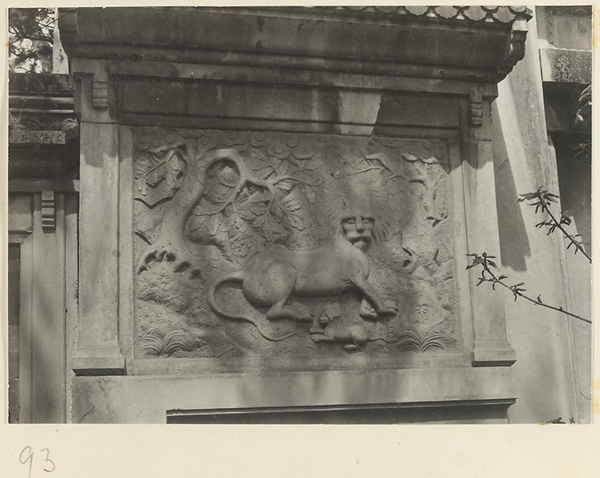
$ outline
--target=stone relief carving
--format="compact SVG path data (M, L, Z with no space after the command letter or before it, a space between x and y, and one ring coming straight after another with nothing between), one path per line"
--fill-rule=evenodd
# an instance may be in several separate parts
M577 17L584 17L584 19L591 18L592 14L592 10L591 6L545 6L546 17L545 26L547 39L550 44L555 45L555 37L556 17L571 17L576 21ZM585 34L587 29L580 24L575 23L580 31L580 34Z
M215 290L222 284L229 281L240 282L244 296L251 304L268 307L266 316L269 320L290 319L312 322L313 318L305 307L287 304L292 295L314 297L339 295L351 289L356 289L371 303L377 316L394 316L397 309L384 303L376 291L367 281L370 271L369 260L364 252L369 246L374 236L384 234L365 197L344 195L332 209L331 215L336 225L334 237L319 248L307 251L292 251L279 247L270 248L252 257L241 270L217 278L209 287L207 293L208 303L215 312L224 317L249 321L259 328L250 318L230 314L217 305L215 298ZM330 207L334 198L328 198L328 203ZM374 234L375 228L379 232Z
M156 129L136 132L134 192L136 275L136 356L202 357L304 355L328 356L350 353L363 354L448 351L460 346L460 326L457 315L450 199L445 143L433 141L249 132L199 131L165 131Z

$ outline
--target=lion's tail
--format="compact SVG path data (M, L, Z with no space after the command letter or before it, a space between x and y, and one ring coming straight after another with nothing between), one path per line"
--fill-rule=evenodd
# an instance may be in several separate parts
M218 288L223 284L227 282L243 282L244 277L241 271L225 274L212 281L207 290L206 296L209 306L219 315L229 319L246 321L252 324L265 339L272 341L281 341L295 335L295 332L281 337L273 337L263 332L257 323L250 317L242 315L236 315L225 311L217 304L215 295Z

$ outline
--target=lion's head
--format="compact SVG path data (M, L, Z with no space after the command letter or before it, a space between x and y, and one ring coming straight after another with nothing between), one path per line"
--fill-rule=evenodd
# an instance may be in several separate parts
M389 230L389 222L378 208L374 206L368 194L346 184L329 197L326 207L326 216L329 223L334 229L335 233L342 236L354 246L363 251L367 249L374 240L380 242L384 240Z

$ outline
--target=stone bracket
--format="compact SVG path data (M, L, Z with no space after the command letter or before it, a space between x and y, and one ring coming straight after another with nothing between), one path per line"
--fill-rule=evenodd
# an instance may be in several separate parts
M470 122L471 126L481 127L483 124L483 104L481 91L478 89L471 92L470 97Z
M93 83L92 102L95 109L109 109L108 98L108 81L98 81L94 79Z
M42 191L41 204L42 230L46 232L54 232L56 224L55 205L55 195L54 191Z
M72 369L77 376L86 375L104 376L107 375L124 375L126 372L125 360L118 347L79 347L73 359L73 364Z
M506 340L500 340L496 341L478 341L475 343L475 347L472 353L472 365L475 367L483 366L487 367L492 366L510 366L516 362L516 352Z

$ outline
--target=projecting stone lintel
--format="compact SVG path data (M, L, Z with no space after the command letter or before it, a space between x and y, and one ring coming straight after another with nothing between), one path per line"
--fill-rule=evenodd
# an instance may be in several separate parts
M392 12L381 10L318 8L244 9L240 8L153 8L142 10L136 8L80 9L60 16L59 24L65 49L70 58L125 59L133 63L164 59L172 62L201 63L217 65L234 64L258 65L266 59L274 66L296 70L328 70L333 63L346 62L344 71L367 73L378 65L410 65L416 68L463 70L462 77L454 71L453 75L464 80L500 81L523 55L527 21L532 17L525 7L419 7L424 12L410 11L411 7L394 7ZM139 23L143 17L144 35L130 25ZM223 40L222 31L237 31L236 35Z

